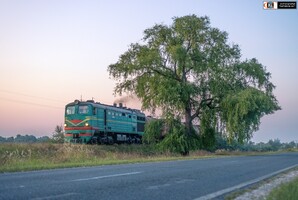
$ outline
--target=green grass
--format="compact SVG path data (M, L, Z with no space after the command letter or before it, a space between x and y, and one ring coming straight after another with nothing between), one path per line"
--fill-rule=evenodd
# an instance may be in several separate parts
M298 198L298 178L296 178L292 181L287 183L282 184L277 188L270 192L269 197L268 195L267 200L278 200L282 199L289 200L297 200Z

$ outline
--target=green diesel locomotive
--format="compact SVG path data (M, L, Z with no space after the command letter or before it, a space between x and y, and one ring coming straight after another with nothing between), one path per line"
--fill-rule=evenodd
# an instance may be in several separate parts
M125 143L141 143L141 139L144 132L145 118L145 114L140 111L140 110L123 107L122 103L111 105L107 105L96 102L92 100L83 101L75 100L75 101L66 105L65 110L65 122L64 126L65 132L65 142L91 144L102 144Z

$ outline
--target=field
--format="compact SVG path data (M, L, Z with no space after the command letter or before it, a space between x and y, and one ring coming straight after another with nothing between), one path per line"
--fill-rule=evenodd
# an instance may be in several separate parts
M0 172L7 172L22 171L71 167L94 166L98 165L132 163L156 161L173 160L182 159L181 155L165 152L162 153L153 146L147 145L106 145L94 146L88 145L66 144L37 143L33 144L20 144L13 143L9 144L0 144ZM208 152L202 151L192 152L188 158L190 159L196 157L210 157L215 155Z

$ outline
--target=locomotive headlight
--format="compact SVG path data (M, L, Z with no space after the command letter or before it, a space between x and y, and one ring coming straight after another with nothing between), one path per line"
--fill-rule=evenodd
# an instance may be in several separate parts
M85 125L86 127L90 125L86 122Z
M68 125L65 123L64 126L65 127Z

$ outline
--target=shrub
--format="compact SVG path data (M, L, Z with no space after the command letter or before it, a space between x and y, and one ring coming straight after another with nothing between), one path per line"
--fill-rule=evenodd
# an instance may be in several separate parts
M164 124L165 126L164 120L158 119L154 119L150 121L149 121L146 123L143 137L142 141L148 144L154 144L159 142L162 140L163 136L162 137L163 130Z
M164 139L160 142L159 146L162 150L171 151L169 152L179 153L183 155L188 154L190 150L196 150L200 148L200 141L199 137L195 133L195 131L192 131L190 135L187 135L185 126L178 120L171 120L165 125L168 126L168 132Z

